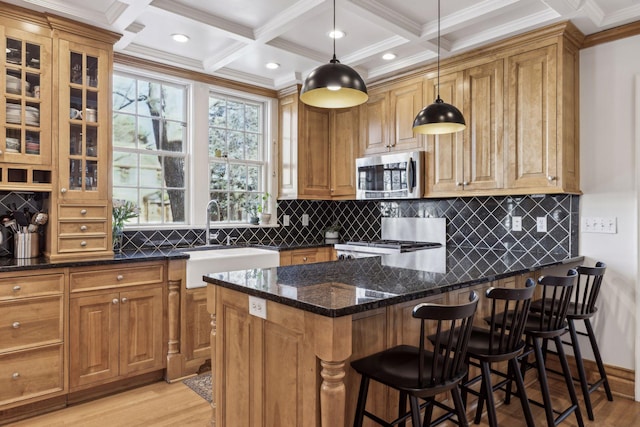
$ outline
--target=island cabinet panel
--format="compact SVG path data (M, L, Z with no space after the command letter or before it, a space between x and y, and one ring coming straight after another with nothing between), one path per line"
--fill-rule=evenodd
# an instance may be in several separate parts
M266 301L266 320L249 314L249 300L246 294L220 288L216 292L215 310L216 314L215 341L211 344L215 352L212 356L214 371L221 374L215 376L216 386L214 392L216 425L235 426L309 426L318 425L317 395L308 391L318 390L318 367L312 344L314 338L310 333L310 321L305 312Z
M206 288L200 288L196 289L188 289L186 292L186 313L184 313L186 322L186 327L184 335L186 344L185 357L187 361L198 359L201 363L210 357L210 342L211 320L206 308Z

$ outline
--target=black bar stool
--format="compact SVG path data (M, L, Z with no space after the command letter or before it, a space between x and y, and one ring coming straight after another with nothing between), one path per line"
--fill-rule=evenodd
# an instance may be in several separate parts
M570 341L562 341L563 344L570 345L573 350L582 391L589 420L594 420L593 407L590 398L590 394L603 384L608 401L613 401L613 398L590 319L595 315L598 309L595 305L599 295L606 266L603 262L597 262L595 267L581 266L577 268L578 277L572 299L566 315L570 337ZM588 336L599 373L600 379L591 384L588 382L578 338L578 335ZM587 333L576 330L575 321L583 320ZM532 311L541 311L541 301L535 301L532 305ZM547 350L554 354L558 352Z
M566 315L571 299L572 291L578 275L576 269L570 269L566 276L546 276L539 278L538 284L542 289L542 297L539 304L539 311L530 313L525 328L525 333L527 340L527 347L521 357L521 368L523 376L527 368L533 366L537 368L539 381L543 399L543 403L530 400L530 402L544 408L548 427L555 426L567 418L570 414L574 413L579 427L584 426L569 366L562 345L561 337L566 333L567 324ZM545 358L543 348L546 348L548 340L552 340L555 344L570 398L571 405L561 412L553 410L545 365ZM535 357L535 365L530 365L527 358L532 352ZM555 418L555 413L560 414Z
M481 368L481 375L470 380L466 377L461 386L463 400L466 406L466 394L470 393L479 397L474 423L480 424L484 401L486 400L489 425L494 427L498 425L493 393L511 381L515 380L518 390L523 412L527 426L532 427L534 423L526 393L522 375L517 362L517 358L526 346L522 338L536 284L532 279L527 279L525 287L517 289L503 288L491 288L486 291L486 296L491 302L491 316L486 318L489 328L473 328L467 349L467 362ZM508 373L491 370L491 364L508 360ZM492 372L507 379L492 386L491 377ZM482 380L480 392L469 387L478 382Z
M420 419L420 409L425 407L424 425L434 425L456 413L460 427L468 425L458 385L468 372L465 357L468 342L478 301L477 293L471 291L468 304L451 306L427 303L416 305L412 314L421 321L419 347L404 345L397 346L354 361L350 365L362 376L356 410L354 426L362 426L364 415L383 426L405 425L405 421L410 418L414 427L419 427L423 425ZM390 423L365 410L370 379L400 391L398 418ZM434 320L436 327L436 337L432 351L427 350L425 344L426 320ZM436 401L435 396L451 390L455 409ZM446 409L449 412L431 424L433 405ZM459 330L460 334L449 334L448 330ZM406 411L407 396L409 397L410 411ZM427 401L421 405L418 399L423 399Z

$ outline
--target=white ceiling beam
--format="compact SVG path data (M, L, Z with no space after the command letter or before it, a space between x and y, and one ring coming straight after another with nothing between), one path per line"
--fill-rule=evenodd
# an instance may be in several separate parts
M125 1L128 5L118 16L114 16L112 21L112 25L117 28L121 31L126 31L127 27L134 23L147 9L152 0L141 0L133 1L129 0L129 2Z
M237 41L235 41L225 48L219 51L214 55L207 57L202 60L202 65L205 70L209 72L214 72L220 69L244 55L244 54L251 45Z
M437 54L430 51L425 51L399 60L395 60L392 62L369 70L368 77L372 79L399 72L408 68L432 61L437 58Z
M327 62L332 58L327 56L327 54L314 49L309 48L287 40L281 38L277 38L265 43L268 45L281 50L288 53L292 53L321 63Z
M131 43L127 48L122 51L123 53L152 60L158 62L160 62L175 66L182 67L199 71L203 71L202 62L198 60L174 54L168 53L165 51L151 48L133 43Z
M38 10L52 11L56 14L74 19L81 22L87 22L97 26L108 27L111 23L106 15L93 9L70 4L63 0L23 0L23 2L29 4L29 7ZM126 8L126 5L122 4L122 6L117 5L116 8L122 7Z
M340 5L358 15L368 20L393 33L408 40L415 40L421 36L421 28L420 24L384 5L375 0L340 0Z
M265 42L272 40L285 33L296 26L298 26L300 22L309 20L328 9L328 5L327 0L300 0L290 7L279 13L262 26L255 30L255 40Z
M608 28L637 20L640 13L640 5L636 0L635 4L618 10L609 14L605 15L601 22L603 26Z
M230 21L200 10L186 6L180 3L170 0L153 0L150 5L155 8L162 11L198 22L205 24L222 32L229 37L247 43L253 41L255 37L252 29L243 25Z
M372 44L364 48L339 58L341 62L351 66L361 64L370 58L381 54L387 51L403 45L408 42L405 38L398 36L394 36L373 44Z
M585 0L540 0L546 5L554 10L559 14L565 16L571 16L578 12L582 8L585 3Z

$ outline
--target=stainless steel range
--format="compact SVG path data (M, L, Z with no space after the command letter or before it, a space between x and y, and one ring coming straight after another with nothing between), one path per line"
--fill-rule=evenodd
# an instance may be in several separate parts
M334 244L340 260L403 253L443 247L446 242L446 220L442 218L382 218L381 239L372 241L353 241L342 244Z

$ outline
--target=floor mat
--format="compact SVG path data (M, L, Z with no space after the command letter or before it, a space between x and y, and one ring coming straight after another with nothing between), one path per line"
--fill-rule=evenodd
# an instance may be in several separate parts
M212 402L212 383L211 372L207 372L184 380L182 382L199 395L210 403Z

